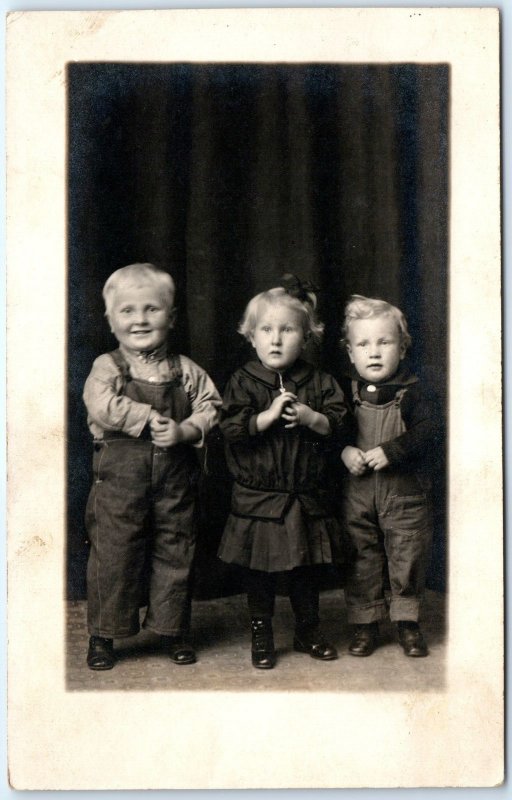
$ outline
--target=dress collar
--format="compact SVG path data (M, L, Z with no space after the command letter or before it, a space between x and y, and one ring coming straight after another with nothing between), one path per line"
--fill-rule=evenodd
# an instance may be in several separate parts
M246 364L243 368L249 375L258 381L273 389L278 389L280 385L279 375L276 371L267 369L260 361L252 360ZM305 382L310 377L314 366L300 359L281 374L282 381L292 381L298 386Z

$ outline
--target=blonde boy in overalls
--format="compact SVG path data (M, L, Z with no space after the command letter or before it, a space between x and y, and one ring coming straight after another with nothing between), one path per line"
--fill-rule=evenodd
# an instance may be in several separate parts
M170 275L150 264L133 264L117 270L108 279L103 290L107 318L120 348L97 357L85 384L84 399L88 414L88 423L94 439L93 482L86 513L90 550L87 573L89 647L86 661L91 670L110 670L116 662L112 639L131 637L139 631L139 610L144 593L145 563L149 560L148 602L143 626L161 635L164 647L174 664L190 664L196 660L193 648L186 640L190 622L191 596L190 578L196 538L195 508L199 467L193 448L202 446L207 433L217 421L221 399L206 371L184 356L169 352L167 338L175 319L175 285Z
M386 592L390 589L389 612L391 621L397 623L399 643L408 657L428 656L428 649L418 624L420 603L424 590L431 543L431 515L428 499L428 483L423 468L427 453L433 449L437 432L436 411L421 391L417 377L402 363L411 340L403 312L385 301L354 295L346 306L344 328L345 342L352 366L351 394L358 431L356 446L344 447L341 457L350 474L345 501L345 522L357 555L348 576L345 591L349 622L356 626L348 650L354 656L371 656L378 642L378 622L387 615Z

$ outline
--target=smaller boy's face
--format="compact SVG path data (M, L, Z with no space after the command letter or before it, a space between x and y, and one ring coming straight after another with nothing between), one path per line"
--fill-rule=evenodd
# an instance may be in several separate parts
M108 317L112 330L119 343L129 350L136 352L153 350L163 344L167 337L169 329L173 327L174 321L174 309L169 307L155 287L150 284L140 286L121 286L116 290L113 300L113 304Z
M405 347L401 342L398 326L392 318L385 316L372 318L355 320L350 323L347 347L348 354L358 373L363 379L372 383L380 383L392 377L396 372L400 362L405 357Z

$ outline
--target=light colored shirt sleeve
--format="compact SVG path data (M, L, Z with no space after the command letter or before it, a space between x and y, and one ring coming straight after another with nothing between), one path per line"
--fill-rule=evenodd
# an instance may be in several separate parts
M199 440L193 444L197 447L202 447L209 431L217 424L219 416L219 410L222 404L222 400L213 382L206 372L188 357L180 355L183 375L183 386L191 402L192 412L186 421L197 429L201 435Z
M132 437L139 437L149 420L151 405L138 402L131 399L120 393L123 379L115 363L109 354L103 354L96 359L85 384L83 397L88 413L88 423L94 438L102 438L103 431L121 431Z

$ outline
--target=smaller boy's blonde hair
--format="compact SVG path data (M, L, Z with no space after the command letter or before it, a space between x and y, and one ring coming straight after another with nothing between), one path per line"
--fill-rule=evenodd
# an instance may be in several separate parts
M325 325L317 320L316 309L316 295L312 292L307 292L307 299L303 300L293 296L283 287L277 287L260 293L251 299L246 308L241 323L237 331L249 341L255 329L262 305L284 305L295 311L301 315L305 338L311 337L317 342L321 340Z
M110 275L105 284L102 292L106 309L107 317L112 309L115 292L121 287L130 285L134 288L141 288L149 284L155 287L170 310L173 308L175 295L175 284L170 274L150 263L134 263L118 269Z
M356 320L374 318L384 316L391 317L397 324L400 336L401 343L406 349L410 347L412 341L408 329L407 321L403 313L400 309L384 300L376 298L370 298L356 294L351 296L345 307L345 314L343 328L343 337L341 341L343 345L347 345L349 338L349 329L352 322Z

